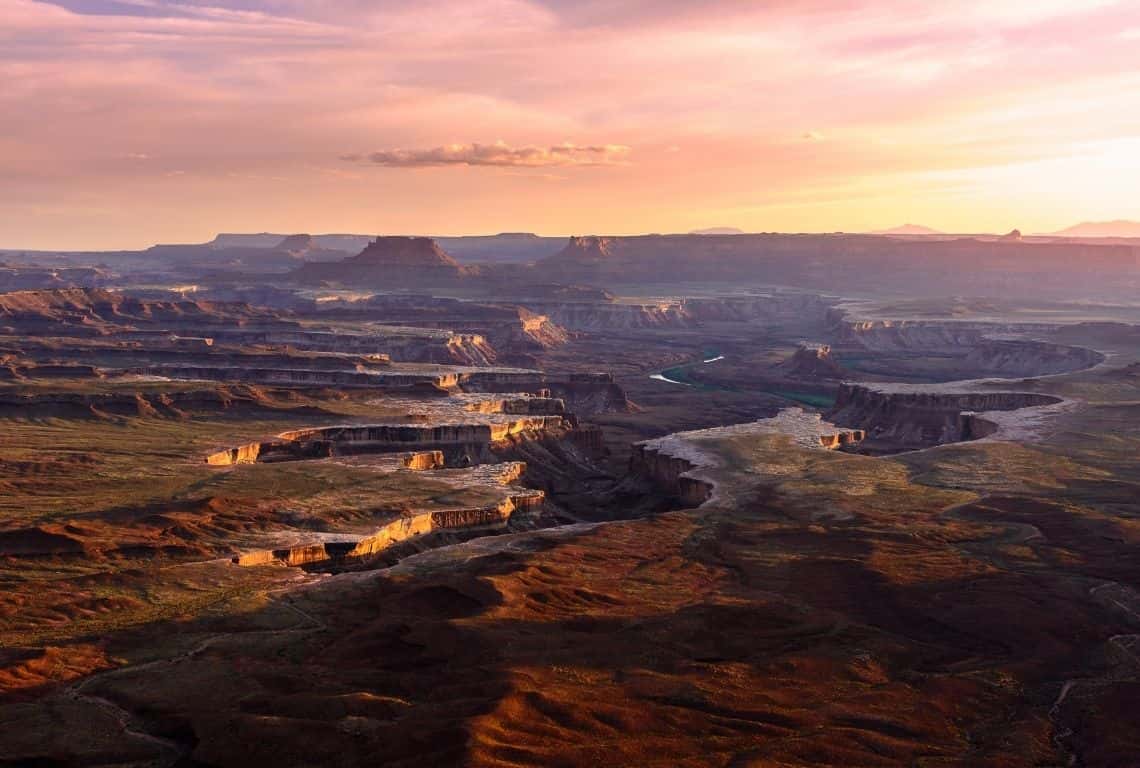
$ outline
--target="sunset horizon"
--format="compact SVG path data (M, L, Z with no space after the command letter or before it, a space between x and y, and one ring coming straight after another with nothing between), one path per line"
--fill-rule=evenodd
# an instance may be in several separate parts
M640 233L731 226L747 231L865 232L913 221L945 232L1053 232L1087 220L1140 219L1130 181L1140 170L1140 7L1128 2L909 3L891 0L866 6L828 0L798 0L761 6L724 0L694 8L684 3L567 3L550 0L444 0L427 4L248 0L223 6L196 0L0 0L0 76L13 85L0 95L0 215L5 249L141 248L155 243L200 241L219 231Z

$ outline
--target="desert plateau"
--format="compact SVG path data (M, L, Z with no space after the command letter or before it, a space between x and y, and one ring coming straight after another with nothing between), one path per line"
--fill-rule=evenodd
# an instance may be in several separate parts
M1140 222L1140 6L1133 2L636 2L632 0L393 0L0 0L0 768L597 768L1135 768L1140 765Z
M0 540L3 760L14 765L600 764L970 765L1127 764L1140 738L1112 714L1137 702L1140 448L1140 308L1124 302L1092 308L1034 296L989 301L834 294L830 284L768 287L765 239L742 238L737 259L752 258L756 273L697 285L685 277L640 296L605 275L632 273L614 246L600 269L580 264L581 237L530 265L462 265L429 238L380 237L345 259L249 279L172 266L171 287L134 288L130 256L98 282L0 293L4 494ZM333 279L366 260L385 280L384 289L345 295ZM1111 283L1136 278L1135 254Z

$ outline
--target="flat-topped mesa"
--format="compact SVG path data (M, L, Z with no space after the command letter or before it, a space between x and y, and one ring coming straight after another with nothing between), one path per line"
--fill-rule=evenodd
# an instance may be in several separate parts
M420 237L383 236L375 239L357 255L337 262L306 263L290 274L294 281L304 283L335 283L359 287L372 285L388 287L428 286L447 284L475 274L474 270L462 266L450 256L431 238Z
M461 269L460 265L431 238L421 237L381 236L372 241L366 248L357 255L344 262L359 265L373 265L411 267L423 269L445 269L451 271L457 271Z
M831 422L859 428L866 432L863 449L883 453L924 448L947 443L966 441L994 435L999 428L986 414L1061 405L1064 401L1059 397L1038 393L989 391L941 391L936 387L901 385L865 385L845 383L839 386L835 407L825 415Z

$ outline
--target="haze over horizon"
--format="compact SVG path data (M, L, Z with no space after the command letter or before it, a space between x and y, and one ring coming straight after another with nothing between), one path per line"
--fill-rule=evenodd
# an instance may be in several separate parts
M0 0L0 248L105 249L208 240L216 231L637 233L686 231L724 225L751 231L873 231L912 221L944 232L1056 232L1083 220L1140 219L1133 190L1140 160L1140 5L1130 2L911 3L885 0L872 8L838 0L797 0L756 6L727 0L701 4L540 0L481 0L376 4L352 0L246 0L224 3L207 0Z

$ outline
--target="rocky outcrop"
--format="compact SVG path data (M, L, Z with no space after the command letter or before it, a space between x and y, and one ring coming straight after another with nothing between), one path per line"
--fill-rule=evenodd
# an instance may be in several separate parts
M996 427L983 415L988 412L1010 411L1060 404L1062 399L1054 396L1034 393L990 391L943 391L933 387L909 387L905 385L863 385L844 383L839 388L835 407L825 416L834 423L861 428L866 434L865 447L869 450L884 452L910 450L990 436L996 432Z
M776 369L780 375L788 378L812 380L838 380L846 377L847 371L832 357L830 345L822 344L805 344L801 345L793 355L778 365Z
M837 450L846 447L856 445L865 440L866 434L864 430L856 429L857 430L842 431L829 434L824 434L819 436L820 447L830 450Z
M403 457L402 461L404 468L414 471L427 471L445 468L445 458L442 451L434 450L410 453Z

